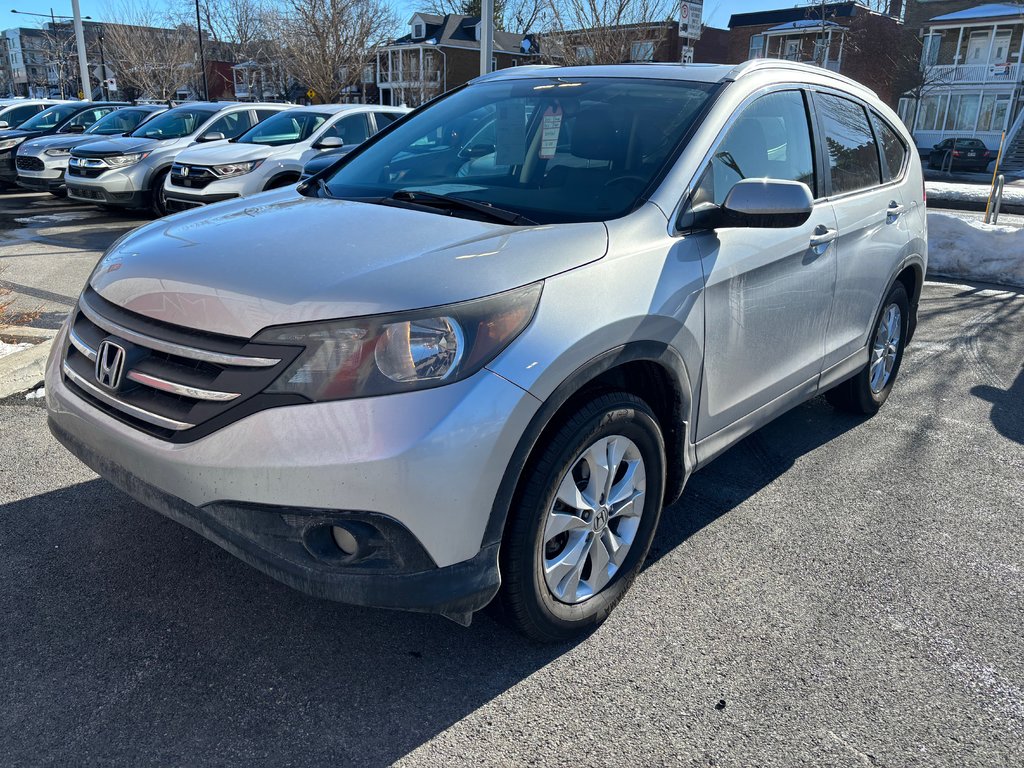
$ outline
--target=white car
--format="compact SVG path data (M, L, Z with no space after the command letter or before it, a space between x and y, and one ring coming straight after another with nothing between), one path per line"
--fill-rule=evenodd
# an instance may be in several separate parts
M166 180L164 188L169 210L180 210L218 201L247 196L297 183L306 162L323 154L344 154L409 111L405 108L355 104L329 104L290 109L263 121L235 140L217 145L193 148L179 155Z

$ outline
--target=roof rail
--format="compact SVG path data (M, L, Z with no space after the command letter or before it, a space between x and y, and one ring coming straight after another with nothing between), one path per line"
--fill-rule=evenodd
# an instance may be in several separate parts
M480 82L500 76L509 74L513 69L517 72L525 72L549 69L558 68L558 65L546 64L530 64L528 65L520 65L514 68L510 67L492 71L486 74L477 76L470 81L473 82Z
M747 75L766 70L785 70L797 72L818 74L858 88L869 93L877 98L877 94L872 89L853 79L820 66L780 59L760 58L743 62L732 69L727 75L727 79L736 80Z

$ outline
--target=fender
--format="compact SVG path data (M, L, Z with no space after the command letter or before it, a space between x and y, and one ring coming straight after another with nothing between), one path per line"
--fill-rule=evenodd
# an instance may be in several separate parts
M553 391L534 416L521 438L510 460L493 502L481 546L485 548L501 541L507 518L523 473L542 435L555 421L562 407L585 387L616 367L632 362L648 362L658 364L668 371L674 393L674 404L660 404L664 412L666 405L674 423L664 425L666 448L672 440L672 452L681 459L666 467L665 505L671 503L679 497L696 461L690 430L692 408L690 378L682 358L674 349L660 342L638 341L627 343L607 351L580 366ZM657 412L659 404L651 404Z

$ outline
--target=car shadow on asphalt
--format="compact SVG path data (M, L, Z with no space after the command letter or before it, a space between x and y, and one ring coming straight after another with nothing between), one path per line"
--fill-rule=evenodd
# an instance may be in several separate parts
M866 418L834 410L823 397L819 396L794 408L747 437L711 463L691 476L681 497L676 503L664 510L656 537L644 568L648 568L692 536L738 506L783 475L801 457L863 423Z
M0 672L15 695L0 717L0 742L9 758L72 764L85 753L107 763L137 765L140 753L159 763L270 763L387 765L401 758L569 651L575 643L540 647L481 613L467 630L439 617L356 608L307 597L265 577L181 526L158 515L98 479L0 506L0 582L16 587L1 591ZM802 455L860 423L859 419L835 413L819 398L793 410L735 447L692 478L681 501L666 511L650 558L653 562L777 478Z

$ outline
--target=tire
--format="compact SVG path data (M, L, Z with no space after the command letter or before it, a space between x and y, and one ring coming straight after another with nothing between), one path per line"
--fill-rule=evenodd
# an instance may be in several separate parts
M67 193L66 188L62 188L55 190L49 190L51 195L57 198L62 199L67 197Z
M897 281L891 288L884 301L873 326L869 342L869 362L858 374L825 393L826 398L833 407L848 412L867 415L874 415L887 400L898 375L904 352L909 328L909 302L905 287ZM898 327L898 337L893 343L892 332ZM894 308L899 313L895 321L891 314Z
M152 196L151 209L156 216L161 217L167 215L166 194L165 196L164 185L169 172L169 168L158 173L154 179L154 185L152 191Z
M528 637L541 642L562 642L596 628L610 613L633 582L646 557L658 525L663 500L665 476L665 448L659 424L647 404L633 395L619 392L600 395L587 403L535 451L521 481L502 545L500 561L503 583L496 602L505 620ZM608 464L608 444L619 458L608 494L607 475L593 460L600 452ZM569 497L584 507L591 498L589 521L582 507L571 508L558 497ZM554 535L571 516L572 527ZM620 551L621 562L616 567L614 551ZM544 563L551 565L551 576L545 576Z

